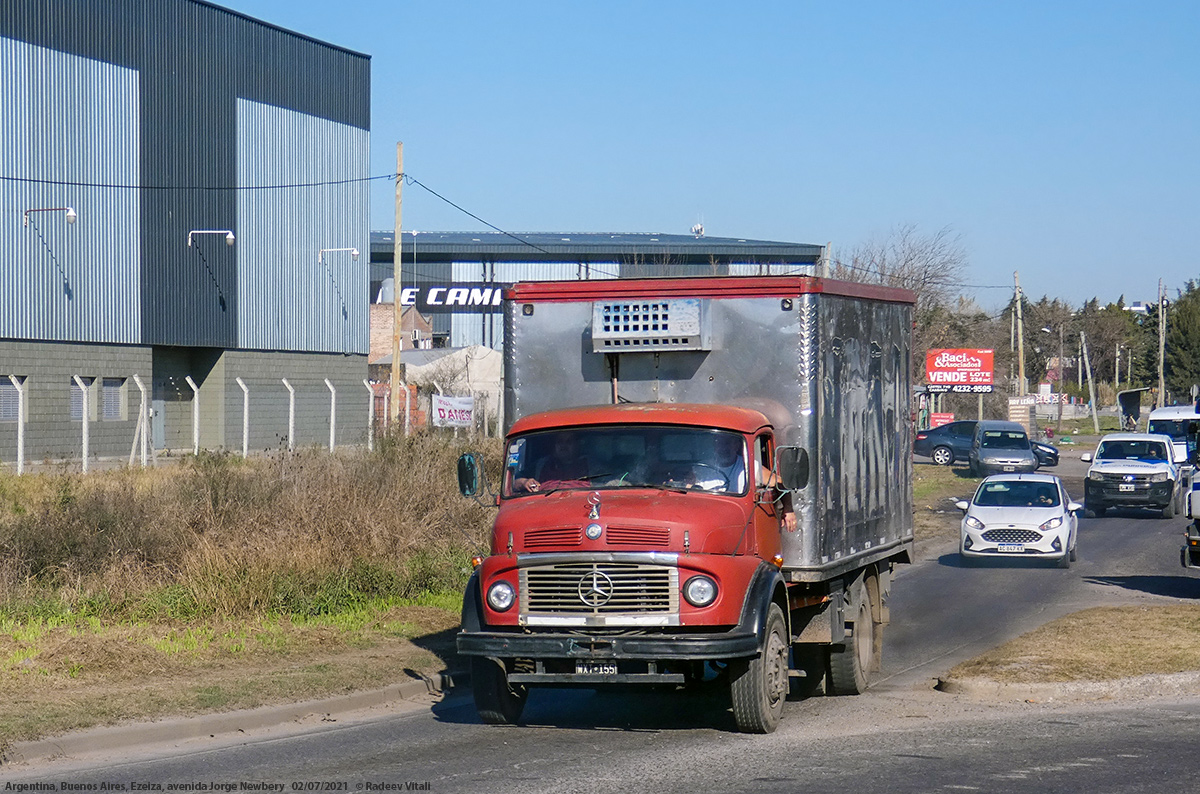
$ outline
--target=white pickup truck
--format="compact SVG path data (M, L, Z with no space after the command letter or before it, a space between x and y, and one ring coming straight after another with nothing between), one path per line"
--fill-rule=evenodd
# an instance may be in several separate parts
M1081 456L1081 461L1091 463L1085 482L1085 510L1092 516L1101 517L1109 507L1140 507L1161 510L1163 518L1171 518L1181 511L1184 497L1183 473L1174 459L1171 437L1165 435L1142 433L1113 433L1102 438L1095 454L1086 453Z

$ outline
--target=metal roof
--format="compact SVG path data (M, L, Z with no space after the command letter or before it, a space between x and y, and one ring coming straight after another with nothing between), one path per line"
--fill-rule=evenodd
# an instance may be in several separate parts
M600 258L663 255L700 257L709 255L738 258L813 263L820 259L824 248L820 245L747 239L652 233L614 233L524 232L507 234L496 232L429 232L416 230L415 241L421 257L427 260L439 256L483 256L502 261L508 259L520 261L596 259ZM371 261L391 261L394 243L394 231L371 231ZM413 245L413 231L403 230L405 249Z

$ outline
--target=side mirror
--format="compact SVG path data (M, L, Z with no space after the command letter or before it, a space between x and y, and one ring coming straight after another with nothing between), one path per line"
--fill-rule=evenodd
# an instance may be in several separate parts
M791 491L802 490L808 483L810 475L810 465L808 452L803 447L786 446L777 448L776 461L776 471L779 476L781 490Z
M1086 452L1080 456L1081 462L1088 463L1092 462L1093 458L1092 453Z
M479 489L479 468L478 463L473 453L465 453L458 458L457 466L458 486L461 494L466 497L472 497L476 495Z
M1084 505L1074 502L1069 502L1067 506L1068 512L1073 513L1078 513L1084 509Z
M955 507L966 513L969 508L969 503L965 500L960 500L955 502Z

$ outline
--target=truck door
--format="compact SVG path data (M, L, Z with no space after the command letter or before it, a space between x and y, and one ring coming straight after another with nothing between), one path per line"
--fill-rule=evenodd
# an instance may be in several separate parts
M760 473L772 471L774 452L773 436L768 430L757 435L754 442L753 454L754 462L758 464L749 467L754 473L756 504L754 512L754 529L758 555L764 560L771 561L781 553L781 519L779 507L773 500L776 493L774 489L764 487Z

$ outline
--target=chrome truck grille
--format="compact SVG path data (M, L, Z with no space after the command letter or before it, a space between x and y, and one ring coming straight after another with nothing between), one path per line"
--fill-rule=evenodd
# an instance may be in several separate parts
M653 626L678 625L679 605L679 587L678 568L672 565L607 560L559 562L541 565L531 564L521 568L519 574L519 605L521 622L527 625L628 626Z

